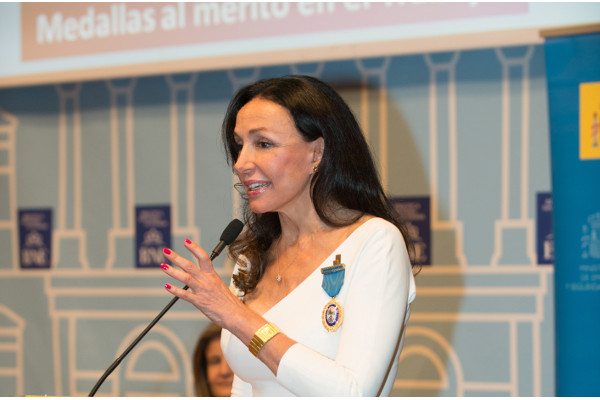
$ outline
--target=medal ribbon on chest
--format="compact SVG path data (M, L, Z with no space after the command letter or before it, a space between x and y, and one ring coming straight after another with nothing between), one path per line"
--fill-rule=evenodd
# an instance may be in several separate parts
M332 299L325 306L322 313L322 321L325 328L330 332L335 332L343 322L343 307L334 299L339 293L344 282L345 274L345 265L341 263L341 255L337 254L333 266L322 268L321 271L323 276L322 287L325 291Z

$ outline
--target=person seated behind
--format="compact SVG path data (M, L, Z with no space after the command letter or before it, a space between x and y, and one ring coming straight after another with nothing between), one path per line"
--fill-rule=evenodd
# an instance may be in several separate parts
M203 332L198 341L194 352L193 365L196 395L199 397L229 397L231 394L231 389L234 375L223 355L220 344L221 332L221 328L212 322Z

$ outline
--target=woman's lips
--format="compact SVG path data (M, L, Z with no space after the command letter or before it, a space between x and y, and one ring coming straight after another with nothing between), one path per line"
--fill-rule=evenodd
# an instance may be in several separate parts
M270 182L255 182L247 184L246 185L246 189L247 195L251 196L253 195L257 195L263 192L270 186Z

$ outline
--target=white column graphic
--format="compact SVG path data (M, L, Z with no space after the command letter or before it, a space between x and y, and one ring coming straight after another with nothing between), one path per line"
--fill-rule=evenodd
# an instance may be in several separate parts
M106 82L110 95L111 180L113 221L108 233L106 269L112 269L116 263L120 267L132 267L134 254L133 241L135 236L133 211L135 206L134 130L133 107L133 93L136 83L136 79L130 79L124 84L111 81ZM119 104L122 98L123 105Z
M6 181L7 187L2 188L8 195L8 203L1 206L0 213L0 230L8 230L11 242L11 262L13 270L18 270L19 266L17 220L17 207L16 166L15 135L18 124L18 119L14 116L0 109L0 152L6 154L6 158L0 166L0 177L6 177Z
M390 64L390 57L384 57L380 65L368 65L362 60L356 60L357 66L361 74L362 85L361 94L361 118L363 131L366 139L370 143L373 139L371 136L371 123L376 121L369 121L370 115L369 108L373 103L377 106L379 110L376 120L379 134L378 137L378 152L377 157L379 165L379 171L384 192L388 190L388 107L386 75ZM372 90L376 91L378 97L376 102L369 101L369 96ZM370 82L374 82L374 88L370 87Z
M16 396L24 396L24 364L23 360L24 346L23 336L26 323L25 320L3 304L0 304L0 354L3 354L4 361L0 367L0 377L5 384L10 381L14 381L14 392ZM12 354L12 357L6 355ZM5 361L10 360L10 362Z
M195 225L196 189L195 177L194 128L194 88L197 78L196 74L177 76L177 80L172 76L167 76L167 82L170 88L171 97L170 110L171 165L170 175L171 193L171 208L172 230L173 236L184 236L199 244L200 240L200 232ZM177 99L181 98L185 99L180 103ZM184 109L180 113L180 107Z
M502 65L502 127L501 166L502 170L501 179L501 219L495 221L495 232L494 253L491 259L491 266L506 264L501 260L509 233L523 232L525 241L523 248L510 246L511 257L517 261L508 263L517 264L535 264L537 259L535 254L534 221L528 216L529 182L529 100L529 64L533 51L533 46L528 46L523 55L512 57L508 55L501 49L496 49L496 54ZM516 97L511 95L515 88L511 84L511 71L519 73L520 93L516 92ZM521 103L516 115L510 113L518 107L511 107L511 101L517 97ZM520 127L514 128L513 119L519 121L520 117ZM516 156L512 159L511 150L516 150ZM515 254L518 250L522 254ZM517 235L516 240L522 237Z
M314 64L314 70L310 71L308 71L308 69L306 65L298 66L300 65L294 64L290 65L290 68L293 74L298 75L298 74L311 76L319 79L324 69L324 64L323 62L319 62Z
M80 96L81 83L73 84L55 85L59 100L59 126L58 205L56 225L53 235L52 265L56 268L66 269L89 268L86 251L86 232L82 228L82 199L81 176L82 165L81 154L81 129Z
M467 260L464 253L463 238L463 225L457 216L457 193L458 189L457 154L456 92L455 81L455 71L459 56L459 52L453 52L448 60L439 61L429 54L424 55L430 73L429 100L429 110L430 166L431 223L432 235L432 242L442 238L437 244L432 245L432 249L438 249L432 256L433 264L457 264L463 266L467 266ZM447 90L447 110L438 110L438 96L443 95L443 87ZM454 249L447 249L441 242L451 243L451 239L443 234L450 234L454 240ZM447 187L447 205L440 199L443 188ZM438 120L442 113L446 114L447 126L443 126ZM449 254L445 252L454 250L454 254ZM444 85L438 85L439 81L444 83ZM446 163L440 166L440 161Z

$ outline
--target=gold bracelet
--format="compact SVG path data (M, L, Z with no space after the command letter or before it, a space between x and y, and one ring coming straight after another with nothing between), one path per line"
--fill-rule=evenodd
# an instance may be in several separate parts
M250 352L256 357L258 357L258 353L267 342L280 332L278 328L274 324L268 323L258 329L252 338L248 347Z

